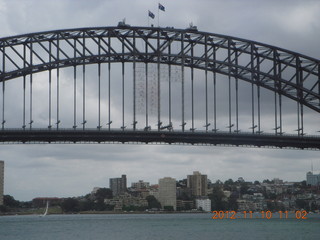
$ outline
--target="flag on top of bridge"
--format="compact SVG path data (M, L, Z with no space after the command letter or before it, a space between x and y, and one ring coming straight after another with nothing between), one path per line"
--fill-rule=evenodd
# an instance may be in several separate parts
M153 20L155 17L154 13L152 13L149 9L148 14L148 16L152 18Z
M160 3L159 4L159 9L163 11L165 11L165 7Z

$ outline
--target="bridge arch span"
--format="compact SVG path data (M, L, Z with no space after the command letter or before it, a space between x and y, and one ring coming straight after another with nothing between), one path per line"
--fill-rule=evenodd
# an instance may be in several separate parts
M229 133L239 133L238 122L238 80L244 81L252 85L252 111L258 111L258 116L252 113L252 133L262 133L260 126L260 88L268 89L274 93L275 105L275 123L274 127L275 135L282 135L282 96L297 102L297 131L298 137L304 137L304 106L320 114L320 60L316 59L288 50L249 40L212 33L198 31L196 28L183 29L147 27L134 27L127 25L120 25L115 27L105 27L70 29L33 33L2 38L0 40L0 82L2 94L2 129L5 130L5 86L8 81L19 78L23 78L24 84L30 78L30 88L32 88L32 76L37 73L44 72L49 72L51 79L51 71L55 71L59 74L60 69L73 67L76 71L82 65L84 77L86 66L95 64L99 66L99 77L100 79L101 64L108 64L115 63L122 64L122 81L124 81L124 64L129 63L133 64L133 81L137 81L135 65L141 64L147 67L152 64L156 66L158 90L158 106L160 106L161 65L178 67L181 72L181 100L182 104L181 115L181 130L185 132L185 106L184 85L185 69L191 72L192 106L192 124L190 130L194 132L194 97L193 82L198 81L194 74L194 69L199 69L205 72L206 97L206 105L208 101L208 73L213 74L215 82L216 74L225 75L229 86ZM161 110L158 109L157 124L158 131L172 129L170 118L168 125L163 126L161 116ZM236 103L234 103L236 110L236 124L231 119L231 96L235 92ZM209 130L209 124L215 125L210 131L217 132L216 118L212 124L208 119L208 110L206 106L205 132ZM134 108L132 120L133 130L136 130L136 114ZM25 117L26 111L24 103L23 130L28 126ZM32 130L32 100L31 98L30 119L29 125ZM231 94L231 78L235 82L236 88ZM83 131L86 123L85 110L83 110ZM124 119L124 106L122 106L123 129L125 128ZM148 115L146 119L145 129L149 130ZM253 93L254 86L258 93L254 100ZM59 129L59 112L55 123ZM134 83L133 95L138 94ZM48 128L52 128L50 116ZM99 120L98 129L101 128L99 111ZM112 121L109 116L109 130ZM149 70L145 70L147 75ZM74 124L74 128L78 127Z
M128 26L124 27L108 27L71 29L34 33L4 38L0 39L0 53L2 61L2 68L0 72L0 82L38 72L78 65L112 62L135 62L168 64L196 68L225 75L243 80L268 89L290 98L320 113L320 61L294 52L265 44L243 39L189 29L134 27ZM179 52L170 51L174 42L180 42L181 48ZM139 49L136 45L136 40L143 40L146 45L146 49ZM114 40L117 44L121 44L123 49L119 51L112 46ZM90 39L91 45L85 43Z

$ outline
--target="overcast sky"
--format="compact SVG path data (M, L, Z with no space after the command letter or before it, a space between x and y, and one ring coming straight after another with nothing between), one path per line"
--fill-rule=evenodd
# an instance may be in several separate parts
M309 171L313 162L315 172L320 172L320 163L319 152L313 151L220 147L172 146L105 144L98 145L72 144L64 145L56 144L46 145L0 145L0 159L5 161L5 194L13 195L17 200L30 200L35 197L66 197L83 195L90 192L95 187L109 187L109 178L127 174L129 187L133 181L142 179L151 183L158 183L158 179L167 176L182 179L196 170L206 174L211 181L243 178L249 181L279 178L289 181L305 181L306 172ZM199 30L244 38L277 46L320 59L320 1L314 0L209 0L161 0L167 12L160 12L160 26L173 26L177 28L185 28L192 22ZM0 37L4 37L26 33L59 29L84 27L113 26L125 17L129 25L146 26L148 23L148 9L157 14L157 1L153 0L26 0L0 0L0 22L1 28ZM157 25L157 18L149 22Z

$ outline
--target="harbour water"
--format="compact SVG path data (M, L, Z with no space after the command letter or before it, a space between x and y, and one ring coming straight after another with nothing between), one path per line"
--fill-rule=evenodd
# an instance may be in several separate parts
M254 218L222 219L212 219L212 214L206 214L102 214L82 215L78 214L72 215L49 215L42 217L34 215L24 216L0 216L0 240L60 240L64 239L71 240L86 240L91 239L98 240L103 239L122 240L155 240L166 239L170 240L203 239L290 239L320 239L320 214L310 216L306 219L297 219L293 217L285 218L273 217L270 219Z

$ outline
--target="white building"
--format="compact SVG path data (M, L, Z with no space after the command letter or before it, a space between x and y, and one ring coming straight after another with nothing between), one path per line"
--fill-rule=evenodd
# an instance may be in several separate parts
M320 184L320 174L313 174L312 172L308 172L306 175L306 184L308 185L315 186L319 186Z
M164 177L166 178L159 179L159 195L158 200L160 203L162 207L162 208L172 206L175 211L176 209L176 179L169 177Z
M4 161L0 161L0 205L3 205L3 201L4 187Z
M139 182L133 182L131 185L132 188L139 189L146 189L150 187L150 183L149 182L145 182L142 180L137 181Z
M209 199L196 199L196 207L197 209L201 209L206 212L211 212L211 200Z

